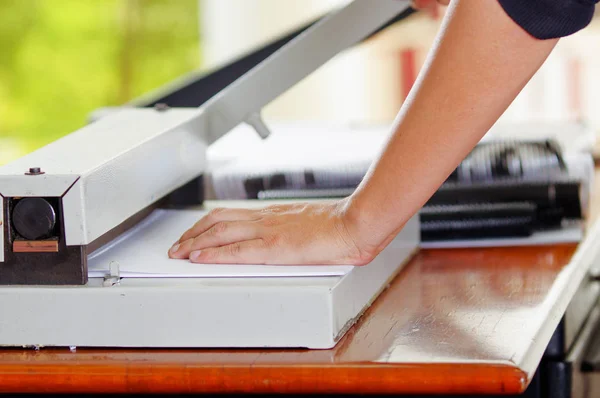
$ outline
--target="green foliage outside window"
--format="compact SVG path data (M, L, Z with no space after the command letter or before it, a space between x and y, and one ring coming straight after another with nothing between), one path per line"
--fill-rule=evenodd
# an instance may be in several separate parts
M100 107L119 105L156 88L200 66L198 0L0 0L0 164L48 143L84 125L90 112Z

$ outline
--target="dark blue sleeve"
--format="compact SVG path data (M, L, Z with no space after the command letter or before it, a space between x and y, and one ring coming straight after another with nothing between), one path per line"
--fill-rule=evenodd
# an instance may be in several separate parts
M572 34L586 27L590 22L593 16L595 8L595 4L600 0L498 0L500 4L507 14L520 26L531 35L539 39L547 39L564 37Z

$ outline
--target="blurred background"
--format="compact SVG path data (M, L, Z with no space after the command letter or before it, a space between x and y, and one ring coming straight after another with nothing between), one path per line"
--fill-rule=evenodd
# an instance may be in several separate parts
M199 71L209 71L316 18L346 2L342 0L64 0L0 0L0 164L6 163L86 124L90 113L98 108L124 104ZM439 26L444 11L441 7L436 15L421 13L342 54L268 106L265 112L266 119L280 121L303 120L367 124L383 124L391 122L414 81ZM598 16L586 30L563 40L547 62L502 118L509 121L581 121L600 132L600 51L600 21Z

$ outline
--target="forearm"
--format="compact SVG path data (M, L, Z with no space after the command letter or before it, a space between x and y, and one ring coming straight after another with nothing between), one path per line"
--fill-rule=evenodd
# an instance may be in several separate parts
M556 40L543 41L532 38L509 18L496 1L463 1L455 0L451 4L437 40L412 90L394 124L393 133L380 156L374 163L359 187L349 200L348 210L349 218L359 226L355 228L361 242L371 249L385 245L397 232L426 202L502 114L541 65L556 44Z

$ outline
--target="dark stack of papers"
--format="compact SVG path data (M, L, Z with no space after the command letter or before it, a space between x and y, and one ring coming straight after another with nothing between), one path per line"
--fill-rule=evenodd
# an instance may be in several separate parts
M480 143L452 174L421 211L422 241L487 237L501 237L528 236L538 231L560 228L563 224L581 220L583 216L580 192L582 181L571 176L558 144L550 140L527 142L515 140L505 140L500 142Z

